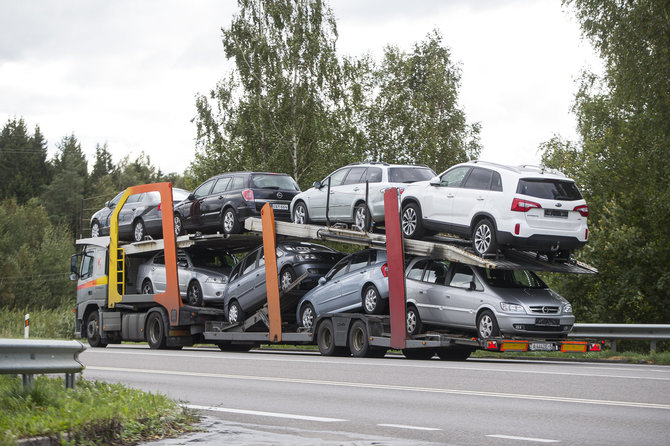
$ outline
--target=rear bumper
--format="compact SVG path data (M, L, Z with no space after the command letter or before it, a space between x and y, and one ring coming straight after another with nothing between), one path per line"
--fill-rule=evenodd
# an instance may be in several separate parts
M572 250L582 248L587 242L580 240L576 237L552 235L533 235L529 237L520 237L508 232L498 232L498 242L500 245L509 246L520 249L540 250L544 251L557 250Z

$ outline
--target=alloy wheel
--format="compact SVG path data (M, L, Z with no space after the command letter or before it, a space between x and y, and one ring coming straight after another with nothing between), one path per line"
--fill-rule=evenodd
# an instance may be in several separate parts
M476 228L474 244L478 253L486 253L490 247L492 238L491 230L488 225L483 224Z
M402 215L402 228L403 232L406 236L410 236L415 232L417 225L417 215L414 209L410 207L405 209Z

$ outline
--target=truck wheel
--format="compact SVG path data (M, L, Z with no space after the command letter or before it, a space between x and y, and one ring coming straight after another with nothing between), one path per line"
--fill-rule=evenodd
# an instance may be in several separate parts
M106 347L108 343L102 342L100 333L99 316L98 311L94 311L89 314L87 319L86 326L86 334L88 342L91 347Z
M414 203L410 203L402 208L401 226L404 236L411 239L417 239L422 237L424 232L421 220L421 212L418 205Z
M381 297L378 291L374 285L369 285L364 289L363 294L363 305L364 311L368 314L381 314L384 310L384 302Z
M152 312L149 316L146 325L146 335L147 341L151 349L163 349L166 345L166 332L163 318L161 312Z
M314 323L315 317L315 311L313 305L308 302L302 306L300 314L300 321L301 326L308 329L312 328Z
M419 348L417 349L403 349L402 352L404 356L408 359L419 360L429 360L435 355L435 351L433 349L423 348Z
M134 223L133 228L133 239L135 242L139 242L143 240L146 234L146 232L144 224L142 220L138 220Z
M483 219L477 223L472 232L472 243L475 253L481 256L489 254L495 254L498 248L496 238L496 232L495 227L489 219Z
M419 334L423 332L423 325L421 321L419 313L417 309L414 305L409 305L406 312L406 321L407 333L412 336Z
M223 217L223 230L225 234L233 234L240 233L241 229L239 220L236 213L234 209L229 208L224 211Z
M486 310L482 312L477 321L477 331L479 338L486 339L500 336L500 331L495 316L490 310Z
M144 294L154 294L154 291L153 286L151 280L147 278L143 281L141 290L143 295Z
M317 335L317 343L320 353L324 356L345 356L347 353L347 347L337 347L335 344L335 335L332 322L330 319L326 319L319 324Z
M227 318L229 323L234 324L242 322L245 318L244 313L238 302L235 300L229 303L227 314Z
M439 358L444 361L464 361L472 354L472 350L465 348L439 348L436 350Z
M370 346L368 333L366 325L362 320L355 320L352 325L349 334L349 342L348 340L349 349L354 357L382 357L386 354L386 349Z
M203 306L203 296L202 289L200 285L197 281L192 281L189 285L187 291L187 300L189 305L198 306Z

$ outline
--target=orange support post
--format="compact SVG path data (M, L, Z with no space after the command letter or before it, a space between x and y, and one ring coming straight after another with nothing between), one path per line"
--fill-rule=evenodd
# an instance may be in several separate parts
M269 334L270 342L281 342L282 338L281 328L282 324L279 291L279 285L277 265L275 221L272 208L268 202L261 209L262 228L265 264L267 298L269 323L270 321Z
M384 194L385 219L389 289L389 299L391 334L390 348L401 349L405 348L407 335L406 326L406 303L404 273L404 259L403 240L400 222L398 195L396 188L389 188Z

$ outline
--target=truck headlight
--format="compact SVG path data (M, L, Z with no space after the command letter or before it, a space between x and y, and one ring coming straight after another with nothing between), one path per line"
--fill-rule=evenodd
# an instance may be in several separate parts
M514 313L525 313L525 311L522 305L501 302L500 306L503 312Z

